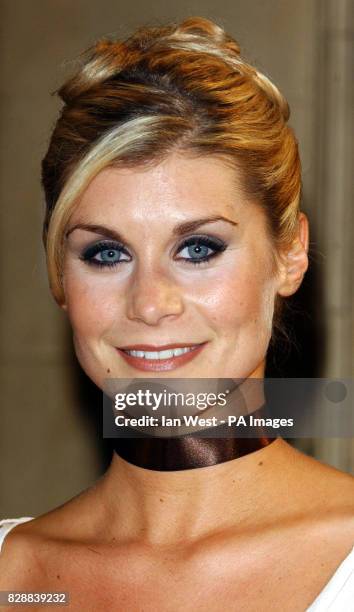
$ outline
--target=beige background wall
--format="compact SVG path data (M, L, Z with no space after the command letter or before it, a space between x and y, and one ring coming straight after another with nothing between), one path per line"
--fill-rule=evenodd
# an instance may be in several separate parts
M157 0L153 4L136 0L124 3L111 0L0 0L1 50L1 155L0 159L1 221L1 306L0 517L39 514L62 503L92 483L105 469L108 459L103 450L100 435L100 396L79 370L72 353L70 333L64 318L48 292L41 237L43 198L40 187L40 163L60 104L51 94L71 71L76 56L97 38L106 34L124 36L141 23L158 23L191 15L201 15L215 19L239 40L245 56L273 79L288 98L292 111L291 122L298 136L303 163L304 207L312 224L311 247L311 270L298 298L309 314L299 317L295 327L303 337L304 347L300 355L294 355L287 366L286 375L340 377L353 376L353 284L351 276L353 215L350 200L350 161L352 157L349 124L349 107L352 100L350 45L353 5L351 0L219 0L217 11L212 1L182 0L176 3ZM298 443L304 450L347 471L354 470L354 453L352 440L303 440Z

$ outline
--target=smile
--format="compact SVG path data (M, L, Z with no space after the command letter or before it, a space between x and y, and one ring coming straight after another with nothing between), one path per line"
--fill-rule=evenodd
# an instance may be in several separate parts
M162 371L171 370L183 365L191 360L198 355L207 343L185 346L179 345L177 346L161 347L160 350L156 350L157 347L148 347L143 345L129 348L117 348L118 352L120 353L127 363L140 370L149 371Z
M126 350L127 354L137 357L147 359L158 359L160 360L179 356L196 348L197 348L197 344L195 347L189 347L179 348L167 350L152 352L147 352L135 350L130 350L132 351Z

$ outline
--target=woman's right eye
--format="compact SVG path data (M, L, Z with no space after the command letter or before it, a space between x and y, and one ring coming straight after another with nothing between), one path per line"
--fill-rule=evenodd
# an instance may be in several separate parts
M126 258L128 254L122 245L115 243L103 242L99 242L85 249L80 257L85 263L102 267L111 267L126 261L130 261L129 256Z

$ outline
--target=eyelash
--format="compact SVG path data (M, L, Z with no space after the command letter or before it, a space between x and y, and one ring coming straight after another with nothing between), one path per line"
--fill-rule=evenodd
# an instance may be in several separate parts
M191 258L179 258L188 265L200 265L219 255L227 248L227 244L222 240L208 236L197 235L199 236L195 236L189 237L182 242L177 252L179 252L191 246L207 247L215 252L209 254L202 258L194 260ZM89 265L94 265L103 268L115 267L121 263L127 262L127 260L119 261L100 261L94 258L96 255L105 251L118 251L127 255L129 254L121 243L107 241L100 241L86 248L80 257L80 259Z
M104 262L94 259L94 256L105 251L118 251L122 253L128 254L124 248L121 244L115 242L105 241L100 241L86 248L80 257L81 260L90 265L94 265L100 267L113 267L123 262L112 262L108 261Z

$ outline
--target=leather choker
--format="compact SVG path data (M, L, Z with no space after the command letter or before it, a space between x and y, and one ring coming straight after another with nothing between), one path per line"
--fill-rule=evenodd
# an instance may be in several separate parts
M164 471L174 471L206 467L226 462L241 457L258 450L268 445L277 438L268 438L262 426L252 427L253 437L244 437L240 438L230 437L230 426L225 424L203 430L203 435L193 433L180 436L167 438L145 435L141 437L123 437L112 440L113 450L126 461L139 467L151 470ZM267 418L267 407L264 403L260 408L244 418L249 420L250 416L254 418ZM204 437L212 433L214 437Z

